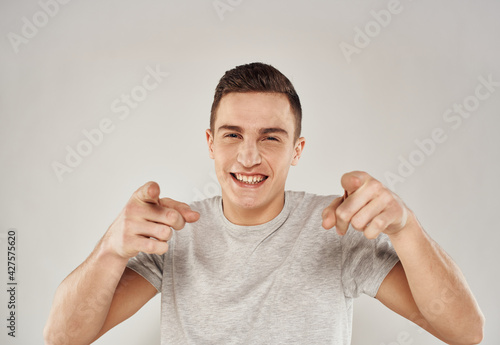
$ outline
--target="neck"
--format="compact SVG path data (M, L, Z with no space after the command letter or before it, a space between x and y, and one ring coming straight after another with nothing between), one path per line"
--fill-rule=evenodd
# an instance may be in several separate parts
M282 210L284 206L285 197L283 192L279 197L274 199L271 203L261 206L262 207L249 208L234 204L230 202L223 195L223 212L226 218L232 223L236 225L247 226L253 226L266 223L277 217Z

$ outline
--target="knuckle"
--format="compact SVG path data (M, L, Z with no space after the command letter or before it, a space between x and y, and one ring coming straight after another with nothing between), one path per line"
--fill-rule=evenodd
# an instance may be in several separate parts
M175 210L171 209L167 209L165 213L166 220L169 225L175 224L178 220L178 214Z
M130 218L136 215L138 211L139 207L140 206L136 204L138 203L132 202L128 202L123 211L123 214L125 218Z
M384 229L385 227L385 221L383 219L379 218L376 218L372 220L372 226L377 229Z
M379 181L375 179L370 179L368 182L368 186L369 184L370 188L374 190L374 191L379 193L383 191L384 187L382 183Z
M150 239L144 243L144 251L147 253L154 253L156 248L156 240Z
M398 201L394 199L388 197L386 201L385 201L387 206L386 206L389 212L393 212L398 210L399 207L400 209L400 205Z
M161 254L165 253L168 247L168 245L166 242L160 241L154 241L153 239L152 243L152 247L150 253L153 254L161 255Z
M339 207L336 211L335 214L337 218L338 219L342 221L347 222L348 220L349 215L347 210Z
M391 192L387 190L385 190L381 192L380 197L385 203L389 204L395 201Z
M364 228L365 226L365 224L364 220L360 217L356 217L356 216L351 220L351 224L355 229L359 230Z

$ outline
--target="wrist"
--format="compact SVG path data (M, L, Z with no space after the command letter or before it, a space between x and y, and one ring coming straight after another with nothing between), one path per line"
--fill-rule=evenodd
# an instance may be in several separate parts
M388 235L392 243L399 241L406 240L404 239L415 235L417 233L423 231L414 213L410 209L406 208L407 212L407 217L405 225L398 231L394 233Z
M108 236L104 236L98 244L95 249L95 254L96 260L100 262L109 267L116 267L125 268L128 262L129 258L121 256L114 250L114 247L110 240Z

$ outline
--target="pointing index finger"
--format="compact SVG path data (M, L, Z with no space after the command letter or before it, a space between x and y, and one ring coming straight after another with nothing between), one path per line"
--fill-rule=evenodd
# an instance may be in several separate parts
M180 213L185 220L186 222L190 223L195 222L200 218L200 214L197 212L192 210L190 206L188 204L181 202L168 198L163 198L159 200L162 206L174 209Z

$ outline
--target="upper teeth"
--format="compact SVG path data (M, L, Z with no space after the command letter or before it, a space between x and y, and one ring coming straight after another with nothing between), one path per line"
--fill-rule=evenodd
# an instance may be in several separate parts
M236 173L235 175L238 180L245 183L255 184L261 182L263 179L264 181L265 176L261 175L257 175L249 176Z

